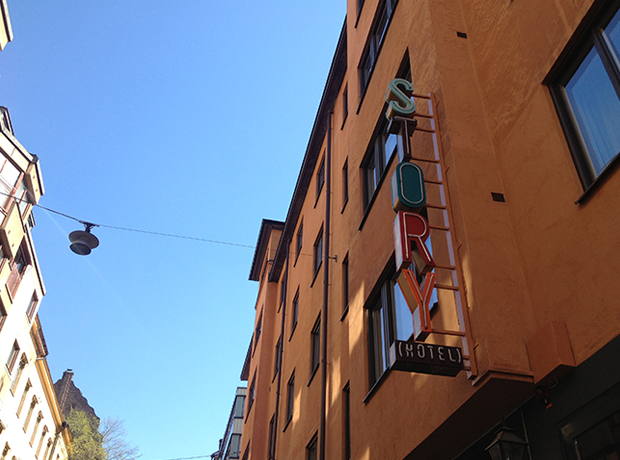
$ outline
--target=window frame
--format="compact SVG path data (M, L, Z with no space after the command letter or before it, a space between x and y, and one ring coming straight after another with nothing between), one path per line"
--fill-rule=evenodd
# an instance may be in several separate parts
M315 433L309 442L306 447L306 460L318 460L318 433L315 432Z
M323 225L322 226L315 240L313 247L313 265L314 273L312 283L313 285L323 263L324 237L323 239L324 231Z
M381 0L378 6L369 31L368 37L363 49L358 66L358 73L360 88L360 103L358 109L358 113L363 101L369 85L381 50L396 8L398 4L398 0ZM385 25L381 26L385 14Z
M275 349L274 366L274 373L272 378L272 382L281 370L281 360L282 340L282 336L279 336Z
M246 418L246 422L251 410L251 409L254 403L255 398L256 382L256 370L255 370L250 387L248 388L248 392Z
M575 32L573 36L549 73L542 82L547 85L554 105L574 164L584 192L575 202L580 203L594 189L600 184L602 179L607 176L610 170L615 169L620 162L620 151L597 174L591 160L591 156L586 147L582 132L578 125L565 89L581 67L590 52L594 49L603 63L607 77L613 86L617 96L620 102L620 64L618 60L620 51L614 52L613 47L606 37L605 29L619 12L617 6L611 1L600 3L598 8L592 8Z
M326 175L325 177L326 172L325 167L325 155L323 155L318 167L316 176L317 180L316 184L316 197L315 208L323 188L325 183Z
M350 294L350 288L349 265L349 254L347 253L344 258L342 264L342 290L343 308L343 312L340 321L343 321L347 314L349 310Z
M295 258L295 265L301 252L303 245L303 225L304 223L302 218L296 236L296 250L297 250Z
M298 288L292 302L291 325L291 330L289 340L290 341L292 337L298 323L299 303L299 297L300 293L299 290L299 286Z
M295 384L295 371L294 369L287 383L287 397L286 414L284 431L292 419L294 411Z
M309 386L312 381L320 366L321 352L321 315L319 314L311 330L310 362L310 378L308 384Z

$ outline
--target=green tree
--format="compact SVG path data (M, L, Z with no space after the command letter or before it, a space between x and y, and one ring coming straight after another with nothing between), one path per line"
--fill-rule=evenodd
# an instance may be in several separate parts
M135 460L139 457L138 448L129 444L125 438L125 430L122 421L110 418L106 419L100 428L99 420L86 412L72 409L67 419L73 438L72 446L69 450L69 460Z
M103 438L98 429L99 422L92 416L82 411L72 409L67 419L73 437L73 441L69 451L69 460L108 460L107 454L103 446Z

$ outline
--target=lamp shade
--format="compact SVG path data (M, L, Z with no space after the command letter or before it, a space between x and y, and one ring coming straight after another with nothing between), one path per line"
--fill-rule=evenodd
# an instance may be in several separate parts
M491 456L493 460L526 460L526 451L528 443L520 438L513 429L506 426L503 426L499 431L494 440L486 449Z
M69 240L71 241L70 248L73 252L79 255L86 255L90 254L92 249L96 248L99 244L99 240L94 235L87 231L77 230L79 231L74 231L69 234Z

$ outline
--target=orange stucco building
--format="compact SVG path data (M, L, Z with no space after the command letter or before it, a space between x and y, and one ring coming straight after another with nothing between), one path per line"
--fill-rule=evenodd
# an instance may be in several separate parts
M240 453L243 459L491 459L496 446L504 448L503 458L556 459L616 459L620 454L620 207L620 59L619 0L351 0L294 193L285 222L263 220L249 279L259 282L255 329L241 377L249 383ZM416 276L421 286L432 274L435 285L428 303L431 326L420 330L420 307L402 295L395 258L391 179L405 152L402 136L388 132L385 92L395 77L413 82L417 127L410 139L412 160L424 171L426 204L419 212L431 226L426 244L436 263L434 270ZM458 347L464 368L454 376L399 369L392 350L400 340L422 345L421 351Z

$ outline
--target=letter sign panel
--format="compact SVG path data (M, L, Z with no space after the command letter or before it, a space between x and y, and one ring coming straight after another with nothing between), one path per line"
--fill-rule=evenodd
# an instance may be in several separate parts
M419 273L426 274L435 267L435 263L431 254L424 242L429 236L429 226L427 221L421 215L409 212L399 211L398 212L394 222L394 236L396 267L397 272L403 269L408 265L414 262Z
M393 208L396 212L401 211L416 211L423 207L426 203L426 197L423 171L417 164L408 162L402 162L397 165L391 180L392 204Z
M389 351L390 365L391 369L395 370L447 376L455 376L464 368L462 350L458 347L433 344L423 342L407 341L400 341L396 340L391 346Z

